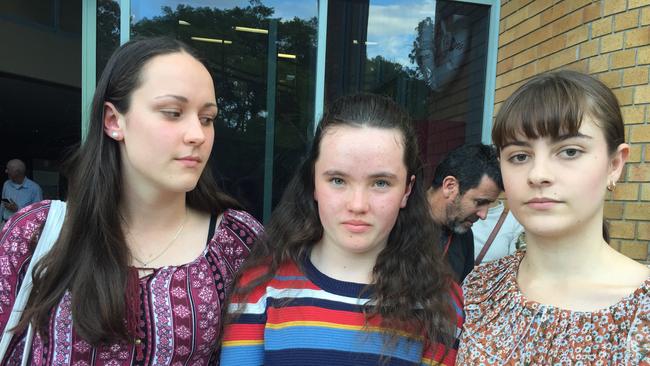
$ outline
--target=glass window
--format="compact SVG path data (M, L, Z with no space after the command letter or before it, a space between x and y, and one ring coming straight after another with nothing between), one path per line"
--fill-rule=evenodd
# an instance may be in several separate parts
M59 24L62 31L73 33L79 33L81 29L82 21L82 4L81 0L59 0Z
M2 0L0 3L0 15L36 23L46 26L53 27L54 25L54 2L50 0Z
M65 9L77 14L77 24L66 24L66 33L52 31L58 10L56 1L11 1L0 1L0 15L13 21L0 21L0 33L11 35L3 39L3 46L11 52L5 52L0 63L0 134L3 138L0 148L0 166L2 173L9 160L19 158L26 164L28 177L40 185L46 199L63 197L66 185L58 171L60 161L70 149L80 141L80 130L81 98L79 74L81 54L81 2L77 1L78 10L69 8L71 1L64 1ZM0 182L4 182L7 177L3 172Z
M396 0L353 1L348 0L329 0L327 28L326 103L343 94L364 91L388 95L407 108L416 122L428 179L437 163L449 150L466 142L480 142L485 85L487 46L489 23L489 6L470 4L456 1Z
M317 1L298 2L285 0L265 1L188 1L184 2L160 0L131 0L131 37L142 36L167 35L183 40L197 49L213 74L220 111L216 126L216 136L213 151L213 167L224 189L237 198L260 220L279 199L307 146L313 132L315 61L316 55Z
M110 56L120 45L120 16L121 10L119 4L119 0L97 0L96 35L96 78L99 79Z

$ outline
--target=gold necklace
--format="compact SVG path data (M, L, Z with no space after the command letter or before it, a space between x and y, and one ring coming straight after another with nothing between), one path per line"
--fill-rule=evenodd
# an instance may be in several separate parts
M144 261L136 256L133 250L130 252L134 260L142 265L142 268L148 268L148 265L158 259L163 255L170 249L172 245L179 236L183 229L187 220L188 215L187 214L187 209L186 207L185 215L183 220L172 239L168 242L162 251L154 257L146 261ZM133 235L131 232L130 234L132 237Z

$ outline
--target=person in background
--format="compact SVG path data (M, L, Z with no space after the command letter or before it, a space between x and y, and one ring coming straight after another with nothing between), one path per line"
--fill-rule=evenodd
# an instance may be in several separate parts
M33 290L2 364L19 365L23 359L27 330L34 329L36 334L26 351L30 364L47 365L209 365L218 362L222 309L236 271L242 264L262 227L252 216L238 209L237 203L219 190L211 177L208 161L214 141L214 121L218 112L212 76L188 46L174 39L161 37L129 41L116 50L107 62L94 94L87 138L68 162L69 191L66 216L58 240L42 260L37 262L33 276ZM44 226L52 202L43 201L25 208L7 222L0 236L0 256L2 263L0 298L0 329L4 329L36 242Z
M407 113L390 98L367 94L342 97L333 103L320 122L310 151L286 190L268 225L263 241L257 243L236 284L229 310L232 321L225 327L221 366L275 365L454 365L457 328L462 325L461 296L438 249L430 245L440 235L428 212L415 133Z
M650 269L618 252L610 246L604 228L603 214L606 191L614 190L630 152L629 145L625 143L624 125L617 99L610 89L595 78L575 71L561 70L537 75L518 88L502 105L493 126L492 137L498 149L508 205L526 232L526 250L477 267L464 281L466 322L463 330L458 360L460 365L648 365L650 352Z
M31 204L42 200L42 191L40 186L32 180L26 177L26 167L24 162L18 159L12 159L7 163L5 172L7 173L9 179L4 182L2 193L2 203L0 206L0 217L3 224L6 221L19 210Z
M457 282L461 283L474 266L474 241L471 227L477 220L487 218L489 205L496 201L502 189L502 183L496 151L492 147L481 144L471 144L459 147L451 151L440 163L436 168L431 186L427 192L427 196L431 214L435 223L443 228L440 239L436 242L443 252L455 273Z
M514 254L517 249L517 242L524 229L523 228L503 201L497 200L490 205L486 218L477 222L472 226L472 230L474 239L474 247L475 265L485 262L493 261L508 255Z

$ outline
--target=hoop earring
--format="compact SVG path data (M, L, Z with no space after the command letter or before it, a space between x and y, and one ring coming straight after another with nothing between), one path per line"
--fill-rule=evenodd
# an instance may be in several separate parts
M616 183L615 181L611 181L607 186L607 190L611 192L613 192L614 191L616 187Z

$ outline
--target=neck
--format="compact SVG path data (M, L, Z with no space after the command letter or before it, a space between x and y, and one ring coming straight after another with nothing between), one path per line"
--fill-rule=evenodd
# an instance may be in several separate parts
M20 184L19 185L23 183L25 179L25 176L21 176L23 177L18 177L14 179L11 180L16 184Z
M594 220L590 223L579 228L574 228L572 233L553 236L536 235L535 233L526 232L527 249L522 268L530 274L546 277L566 278L595 273L607 265L608 255L614 251L604 240L602 236L602 216L599 221Z
M355 254L341 251L338 247L330 246L326 247L321 239L321 242L317 243L313 248L310 255L310 259L312 263L319 271L332 278L342 281L367 284L372 283L372 274L378 253L373 253Z
M171 227L176 227L186 214L186 195L184 192L171 194L142 194L131 190L125 189L121 206L122 215L129 228L152 229L160 229L167 230Z

